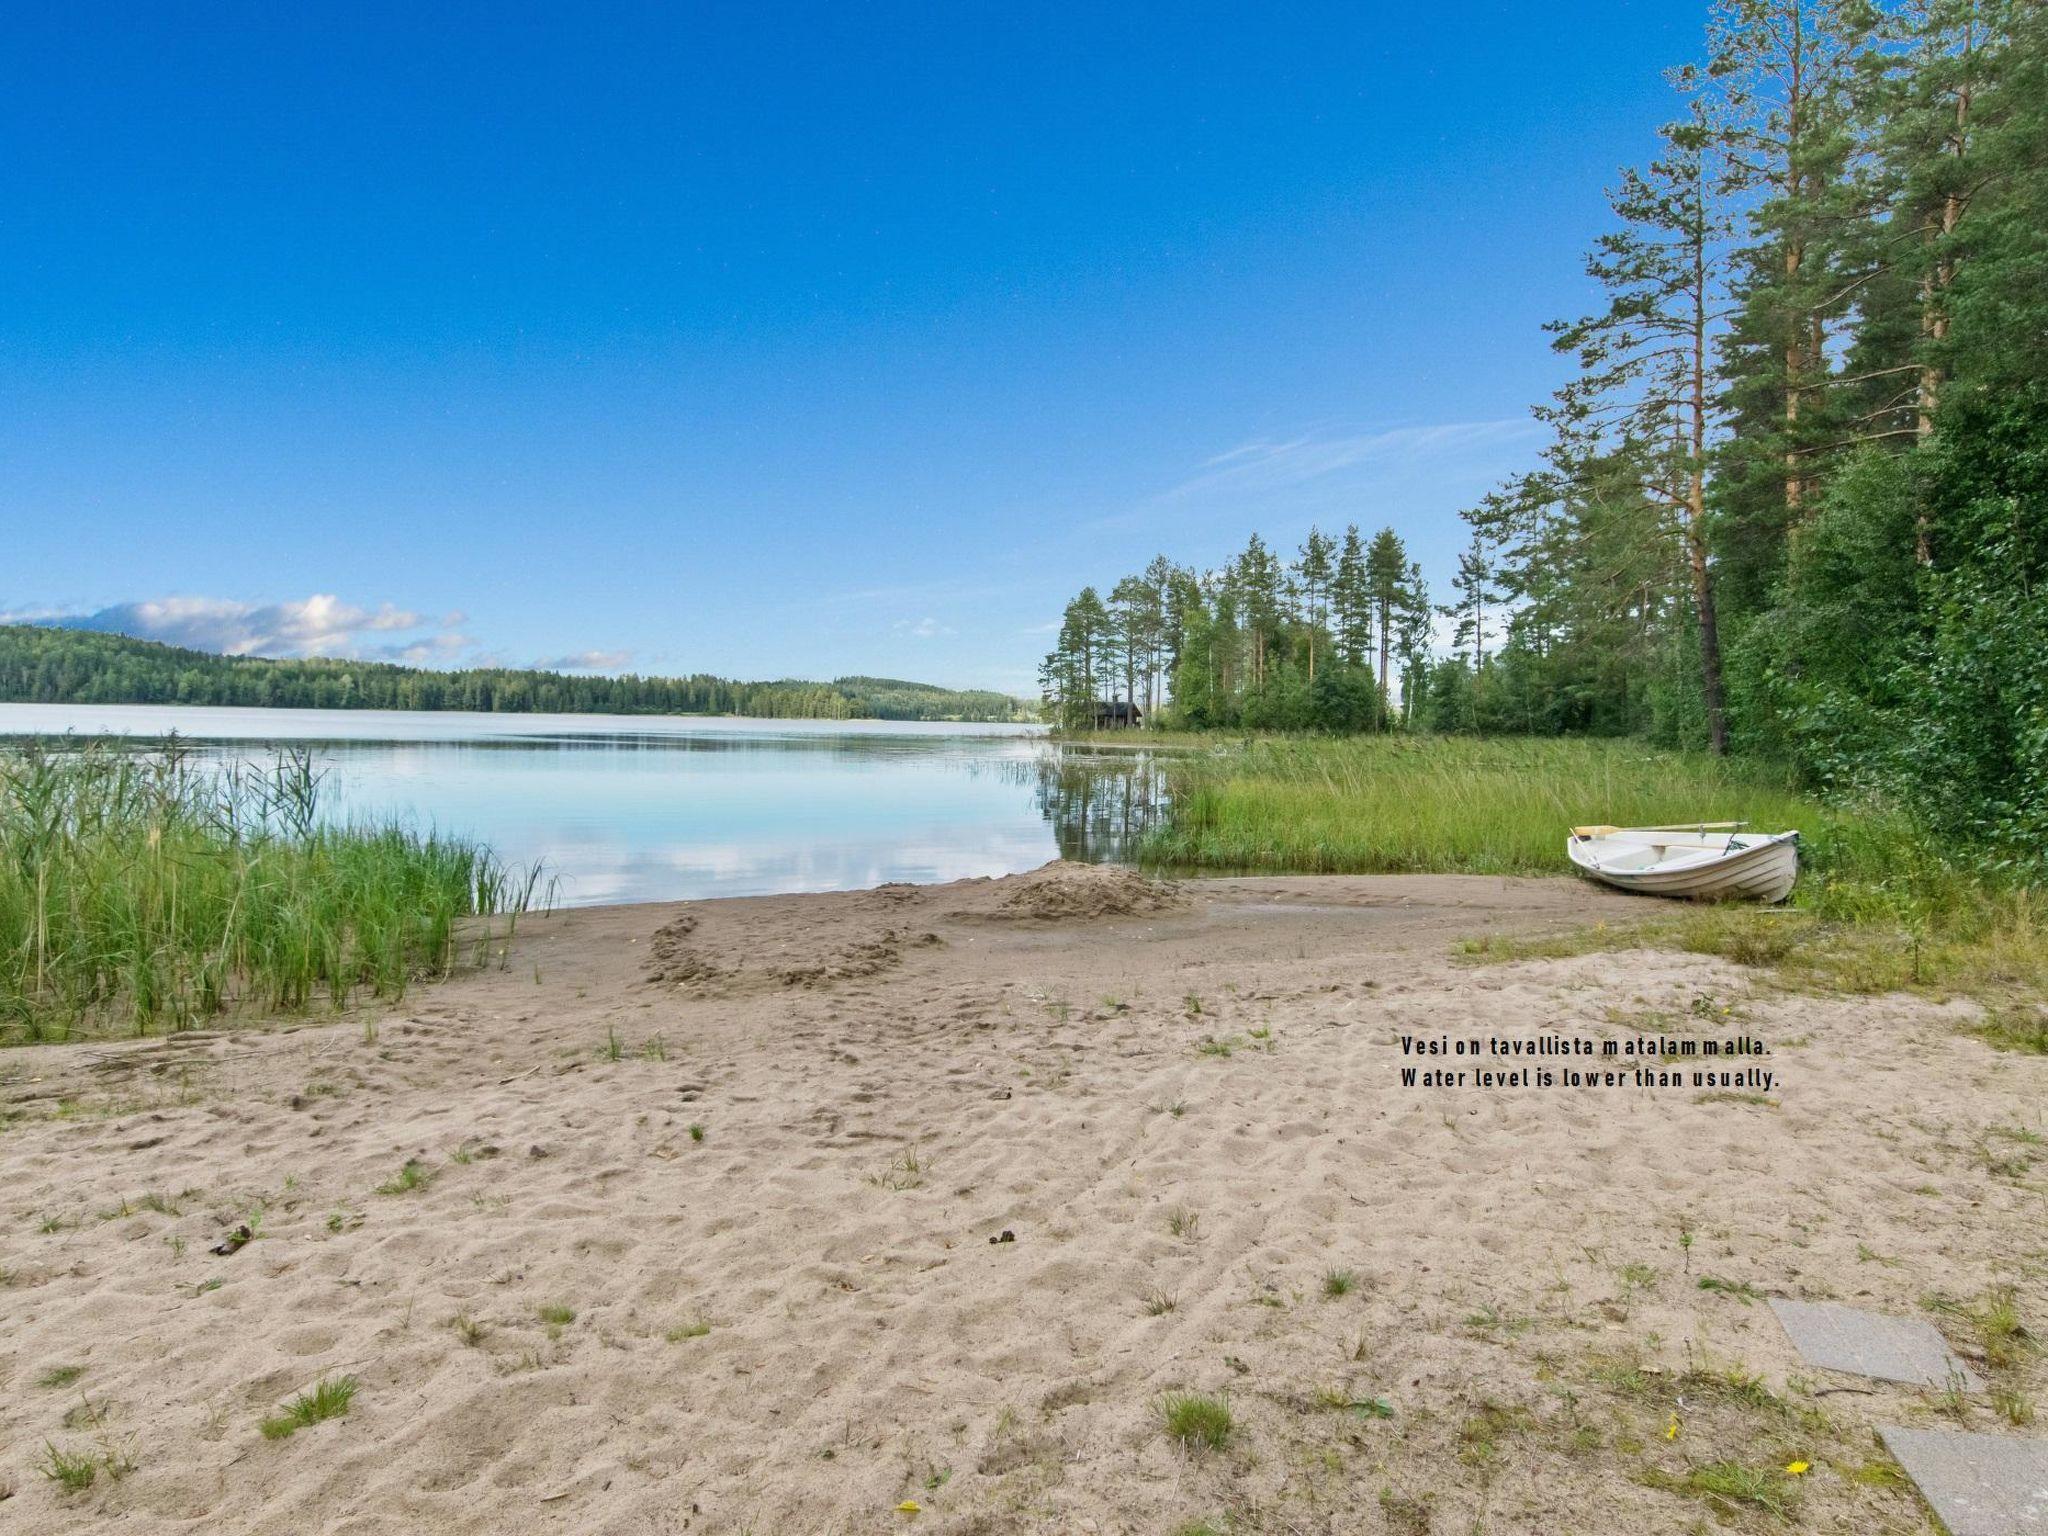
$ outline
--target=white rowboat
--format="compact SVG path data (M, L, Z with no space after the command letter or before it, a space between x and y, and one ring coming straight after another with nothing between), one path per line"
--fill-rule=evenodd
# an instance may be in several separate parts
M1573 828L1567 843L1568 858L1586 875L1622 890L1690 900L1779 902L1789 894L1797 877L1797 831L1755 835L1740 830L1744 823L1703 823L1682 827L1634 828L1595 826Z

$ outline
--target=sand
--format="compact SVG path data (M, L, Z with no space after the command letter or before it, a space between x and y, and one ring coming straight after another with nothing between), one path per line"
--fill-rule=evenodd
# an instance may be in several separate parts
M1992 1367L1966 1308L1999 1284L2048 1332L2044 1133L2048 1061L1995 1052L1966 1032L1969 1004L1797 996L1708 957L1629 951L1476 966L1451 954L1457 939L1641 918L1644 904L1569 881L1338 877L1154 882L1064 866L1002 882L570 912L527 924L502 966L334 1020L13 1051L1 1058L0 1528L30 1532L1176 1532L1666 1532L1738 1522L1851 1533L1927 1530L1912 1492L1889 1483L1874 1423L2005 1425L1987 1404L1804 1370L1753 1290L1929 1316L1979 1371L2048 1405L2039 1358ZM1477 1067L1404 1055L1400 1040L1638 1035L1762 1038L1771 1091L1402 1087L1402 1066ZM1221 1448L1191 1451L1163 1432L1160 1399L1180 1389L1225 1395L1235 1424ZM323 1377L359 1383L349 1413L272 1441L257 1423ZM1763 1471L1790 1519L1715 1501L1720 1463ZM98 1463L92 1486L70 1493L43 1474L50 1446ZM228 1257L208 1249L260 1207L256 1239Z

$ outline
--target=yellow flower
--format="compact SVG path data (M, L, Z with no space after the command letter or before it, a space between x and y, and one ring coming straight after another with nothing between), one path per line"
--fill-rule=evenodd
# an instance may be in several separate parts
M1674 1410L1670 1416L1665 1433L1665 1438L1669 1441L1675 1440L1679 1433L1679 1420Z
M921 1506L916 1500L905 1500L896 1507L897 1512L914 1515L921 1512Z
M1809 1469L1809 1463L1805 1461L1793 1461L1786 1466L1785 1470L1788 1475L1795 1476L1804 1475Z

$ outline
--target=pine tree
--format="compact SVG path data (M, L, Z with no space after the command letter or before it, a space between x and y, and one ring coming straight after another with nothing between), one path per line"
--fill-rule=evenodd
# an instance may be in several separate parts
M1373 612L1368 582L1364 545L1357 524L1347 526L1341 542L1333 579L1331 603L1337 648L1345 666L1363 666L1371 644Z
M1316 669L1318 636L1327 630L1331 583L1334 575L1333 557L1336 547L1332 540L1312 525L1293 568L1294 585L1301 597L1301 620L1305 632L1309 683L1313 685Z
M1751 241L1734 257L1733 313L1720 350L1733 430L1722 453L1720 503L1723 594L1733 582L1743 607L1759 608L1782 563L1786 535L1805 516L1826 455L1843 433L1829 352L1859 290L1852 240L1864 190L1853 177L1852 88L1864 39L1862 8L1855 0L1720 0L1710 25L1706 86L1713 124L1724 148L1720 193L1746 208Z
M1579 477L1592 459L1621 452L1644 472L1644 491L1678 511L1691 582L1709 746L1717 755L1727 752L1728 734L1718 623L1709 553L1706 493L1709 448L1714 440L1720 403L1710 381L1710 351L1715 327L1725 316L1723 263L1728 224L1716 201L1718 139L1697 99L1687 117L1660 130L1665 152L1644 171L1628 171L1611 201L1622 227L1600 239L1586 267L1611 295L1606 309L1581 320L1552 326L1557 349L1574 355L1581 371L1542 412L1560 431L1552 462L1569 477Z
M1388 693L1392 641L1404 595L1403 586L1409 567L1405 545L1391 527L1384 527L1375 535L1365 557L1364 572L1373 639L1377 653L1377 682L1383 709Z

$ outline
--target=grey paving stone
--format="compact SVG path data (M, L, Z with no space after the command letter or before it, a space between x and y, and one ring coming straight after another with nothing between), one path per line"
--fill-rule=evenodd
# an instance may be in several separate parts
M1953 1536L2044 1536L2048 1531L2048 1440L1937 1430L1880 1428L1879 1435Z
M1981 1390L1982 1382L1950 1353L1934 1327L1922 1320L1897 1318L1835 1303L1807 1303L1772 1296L1769 1304L1801 1356L1814 1366L1889 1381L1946 1388L1954 1377L1967 1390Z

